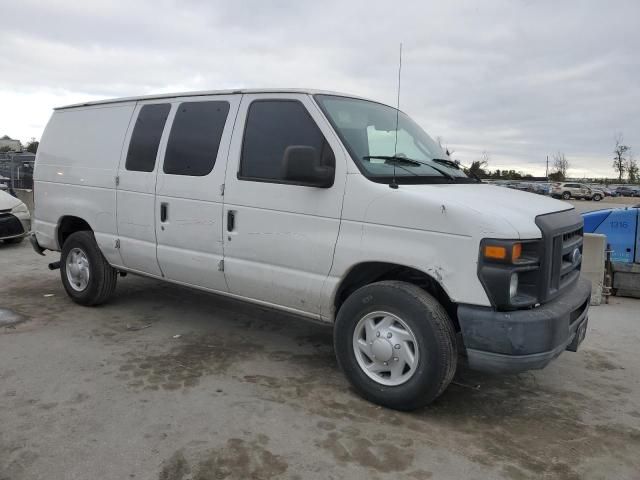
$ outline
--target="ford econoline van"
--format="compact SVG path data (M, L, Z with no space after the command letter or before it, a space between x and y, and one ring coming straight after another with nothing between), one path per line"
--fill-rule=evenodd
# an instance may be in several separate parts
M305 90L235 90L149 96L86 103L55 109L42 137L35 166L34 249L60 252L60 277L69 296L82 306L105 303L114 291L119 274L137 274L240 299L333 324L337 362L357 391L369 400L388 407L410 410L430 403L446 389L462 359L473 369L499 373L542 368L565 350L576 350L586 332L591 284L580 278L583 221L569 204L537 195L488 185L466 175L409 116L381 103L343 94Z

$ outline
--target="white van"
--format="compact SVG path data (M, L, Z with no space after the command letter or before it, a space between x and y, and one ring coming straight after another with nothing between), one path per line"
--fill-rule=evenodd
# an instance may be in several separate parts
M334 347L340 366L355 388L369 400L397 409L413 409L432 402L446 388L455 373L459 352L472 368L492 372L512 372L543 367L566 349L575 351L586 330L591 285L580 277L583 221L568 204L537 195L487 185L467 176L415 122L391 106L342 94L304 90L240 90L161 95L94 102L55 109L40 142L35 167L34 249L60 251L61 279L70 297L79 304L95 305L106 301L115 289L118 274L130 272L237 298L334 324Z

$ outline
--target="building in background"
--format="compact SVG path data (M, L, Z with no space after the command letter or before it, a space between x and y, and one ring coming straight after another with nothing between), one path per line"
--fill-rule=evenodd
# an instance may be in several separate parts
M20 140L15 140L6 135L2 136L4 137L0 137L0 151L6 151L7 149L11 151L22 151L22 146Z

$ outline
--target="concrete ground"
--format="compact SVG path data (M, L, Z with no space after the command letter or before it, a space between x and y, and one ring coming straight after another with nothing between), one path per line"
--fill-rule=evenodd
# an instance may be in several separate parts
M375 406L357 397L336 367L331 344L331 328L211 295L132 276L120 280L114 299L100 308L86 308L73 304L63 291L58 271L48 271L46 265L56 257L38 257L26 242L19 246L0 245L0 306L22 316L25 321L12 328L0 326L0 480L47 479L142 479L181 480L286 478L291 479L463 479L541 479L640 479L640 328L639 301L613 297L610 304L592 308L588 335L579 353L565 353L545 370L518 375L490 377L461 369L453 383L434 405L413 413L400 413ZM8 318L10 312L0 310L0 318Z

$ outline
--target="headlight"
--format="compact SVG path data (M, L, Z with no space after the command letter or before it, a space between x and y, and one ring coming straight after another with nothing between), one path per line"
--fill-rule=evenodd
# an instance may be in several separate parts
M539 278L539 272L542 244L540 240L522 240L482 239L480 246L478 269L478 276L491 302L497 309L504 310L529 307L537 303Z
M11 209L10 213L15 214L29 214L29 211L27 207L24 203L20 203L20 204Z

